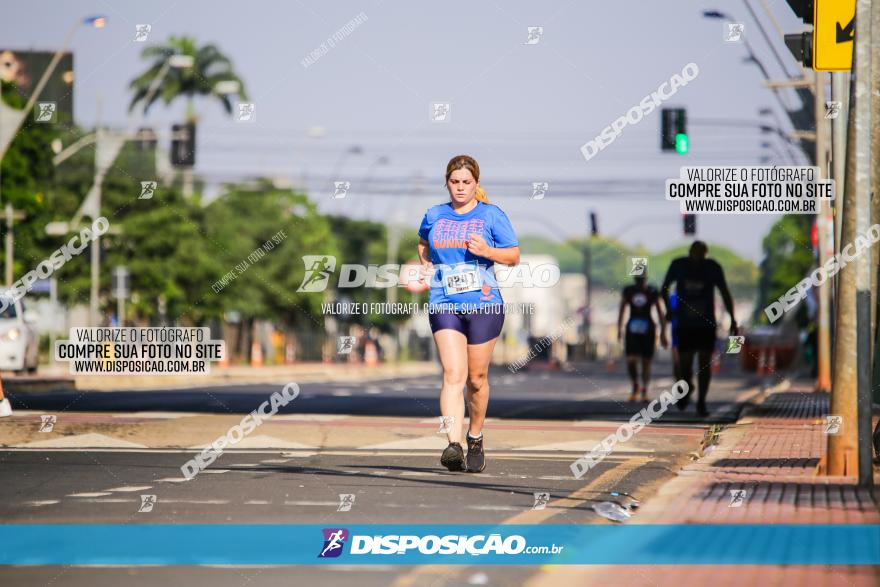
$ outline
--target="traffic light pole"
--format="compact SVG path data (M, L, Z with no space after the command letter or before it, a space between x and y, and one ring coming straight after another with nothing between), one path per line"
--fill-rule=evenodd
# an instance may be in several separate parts
M830 296L831 282L825 281L818 289L817 375L816 390L831 392L830 352L831 348L830 335ZM825 75L820 72L815 72L815 98L816 142L815 158L820 180L828 176L828 125L825 119ZM823 268L833 251L828 251L833 244L829 238L832 219L830 205L826 200L821 200L816 220L817 224L819 266Z
M843 425L839 433L828 435L825 473L829 475L858 476L859 486L870 486L872 482L870 432L871 407L870 398L870 328L864 327L870 324L870 256L860 254L840 272L839 293L837 303L832 391L829 414L842 416ZM846 167L841 234L841 244L853 242L856 236L867 232L871 216L870 196L872 175L871 144L872 121L870 84L871 74L871 0L857 0L853 64L851 83L846 156Z
M584 346L584 358L588 360L592 360L591 329L591 318L592 276L591 247L592 235L589 235L583 249L583 267L585 278L585 304L583 316Z

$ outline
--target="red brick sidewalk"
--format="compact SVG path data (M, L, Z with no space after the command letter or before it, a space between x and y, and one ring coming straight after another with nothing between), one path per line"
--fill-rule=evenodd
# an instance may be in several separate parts
M827 412L827 394L790 389L767 395L760 404L746 410L737 424L725 428L718 437L718 444L704 453L702 458L685 467L633 516L632 522L642 524L755 524L810 523L880 524L879 493L858 489L852 479L815 476L815 468L826 449L825 416ZM850 566L733 566L688 565L555 568L553 573L529 584L544 585L542 580L552 577L554 586L586 584L677 587L743 585L779 586L810 585L859 587L880 585L880 567ZM875 486L880 486L880 468L875 466ZM699 549L700 545L692 544L681 547Z

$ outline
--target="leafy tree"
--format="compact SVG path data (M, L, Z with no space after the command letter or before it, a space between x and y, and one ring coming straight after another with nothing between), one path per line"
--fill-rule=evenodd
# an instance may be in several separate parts
M217 87L220 82L237 82L239 88L237 95L240 100L247 100L247 95L243 81L233 68L231 60L226 56L212 43L199 47L195 39L186 36L178 37L172 35L164 45L151 46L143 49L142 58L154 60L149 68L129 83L133 94L129 107L130 112L140 103L146 100L151 85L160 74L171 55L185 55L194 58L192 67L182 68L170 67L161 81L158 89L150 98L149 103L145 104L145 112L157 100L161 98L166 105L180 97L185 97L187 104L187 120L196 121L194 101L197 96L212 96L221 102L227 113L232 113L231 94L217 92Z
M814 256L810 234L813 220L812 216L802 215L786 215L775 223L763 240L764 258L760 266L759 295L755 319L767 322L766 317L762 311L771 301L775 300L807 275L814 265ZM806 323L805 305L801 304L796 315L797 322L801 325Z
M209 287L232 271L232 279L216 293L211 293L219 300L224 310L238 312L242 320L242 331L249 332L256 318L272 319L293 328L319 330L323 328L321 309L322 295L318 293L297 292L304 279L306 269L302 261L303 255L316 254L338 255L328 220L317 212L317 206L304 195L285 189L275 188L266 180L253 187L231 185L223 195L205 208L205 237L211 254L222 267L205 286ZM264 245L280 232L287 236L279 236L280 242L268 250ZM250 262L247 257L261 248L266 254L257 253Z

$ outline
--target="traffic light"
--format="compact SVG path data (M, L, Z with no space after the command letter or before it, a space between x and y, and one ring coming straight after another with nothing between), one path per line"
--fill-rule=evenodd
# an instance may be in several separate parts
M183 124L173 124L172 129L171 160L172 165L182 167L191 167L195 165L195 124L191 122Z
M684 233L686 236L695 235L696 233L696 215L692 214L683 214Z
M661 151L675 151L680 154L687 154L689 147L689 142L687 133L686 116L686 112L684 108L665 108L661 110Z
M785 44L800 63L816 71L850 71L852 67L852 59L854 35L855 0L786 0L794 12L804 23L813 25L812 31L784 35Z

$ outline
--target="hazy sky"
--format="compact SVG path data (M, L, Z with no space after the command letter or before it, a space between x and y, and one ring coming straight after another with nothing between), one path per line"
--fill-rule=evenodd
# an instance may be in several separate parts
M197 103L200 120L197 171L210 185L265 174L305 184L323 210L404 223L416 229L426 207L449 199L442 184L449 157L465 152L480 161L483 185L493 202L505 208L519 234L541 234L555 239L585 232L589 210L598 212L601 233L657 250L684 241L677 204L663 200L664 179L677 176L680 165L758 165L765 155L774 164L789 164L782 141L760 135L758 109L771 106L781 120L786 116L755 65L747 62L744 44L724 42L724 21L702 17L703 10L719 9L745 24L745 34L774 78L785 76L742 1L489 2L240 2L232 0L124 2L74 0L54 3L37 14L23 2L6 5L0 27L0 48L55 50L77 18L98 13L109 16L106 29L79 29L72 44L75 62L75 118L80 125L92 125L100 96L104 122L122 127L126 118L129 81L148 66L139 52L174 35L191 35L201 43L216 43L234 62L256 107L255 123L236 122L209 99ZM659 110L624 130L614 143L587 162L579 148L691 61L699 66L700 75L666 103L688 108L691 154L684 156L659 152ZM699 216L697 235L759 261L761 239L777 217L765 215ZM362 12L362 22L307 68L301 60ZM161 131L183 118L183 103L167 108L161 103L149 112L148 123ZM783 0L770 0L770 8L786 33L804 28ZM791 72L799 71L763 10L761 0L750 0ZM445 124L429 120L432 102L450 102L452 119ZM352 181L351 193L344 200L329 197L333 179ZM530 199L532 182L549 182L549 194L542 200ZM136 23L153 27L146 44L134 42ZM545 27L538 44L525 44L529 26ZM323 137L310 137L307 130L323 126ZM356 144L363 153L342 156ZM796 105L793 94L782 98Z

